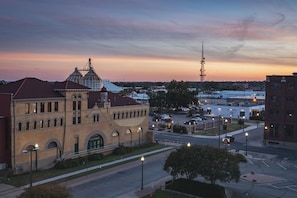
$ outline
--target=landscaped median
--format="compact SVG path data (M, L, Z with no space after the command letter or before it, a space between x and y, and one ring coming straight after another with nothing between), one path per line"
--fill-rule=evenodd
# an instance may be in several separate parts
M134 147L132 151L128 153L119 155L115 154L111 154L103 157L103 159L94 161L81 160L79 165L71 168L61 169L51 168L51 169L35 171L33 173L33 186L47 183L60 180L64 181L66 180L100 171L118 164L126 163L134 160L138 160L143 154L147 156L152 155L172 149L172 148L164 145L158 144L151 144L146 146L140 147ZM5 176L0 177L0 182L18 187L26 188L29 187L29 178L30 176L28 172L23 174Z

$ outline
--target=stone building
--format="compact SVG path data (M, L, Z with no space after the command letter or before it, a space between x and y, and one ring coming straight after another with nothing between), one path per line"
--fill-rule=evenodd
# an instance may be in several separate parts
M11 168L16 172L20 172L28 170L30 165L30 155L24 152L34 148L38 143L38 150L33 150L33 166L34 168L43 169L53 167L56 161L71 158L82 156L93 153L103 153L110 152L120 144L128 146L135 146L149 142L153 139L152 135L147 132L148 124L149 104L140 104L128 97L123 97L118 94L107 91L104 87L99 91L95 91L83 85L68 80L61 82L49 82L34 78L25 78L20 80L6 84L0 86L0 168Z

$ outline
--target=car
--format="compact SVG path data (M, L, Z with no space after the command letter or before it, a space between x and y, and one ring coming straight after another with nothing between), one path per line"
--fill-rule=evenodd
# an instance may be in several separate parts
M222 142L226 144L230 144L230 143L235 141L235 137L231 135L226 135L223 139L222 137Z
M183 123L186 125L193 125L198 123L198 121L194 119L192 119Z

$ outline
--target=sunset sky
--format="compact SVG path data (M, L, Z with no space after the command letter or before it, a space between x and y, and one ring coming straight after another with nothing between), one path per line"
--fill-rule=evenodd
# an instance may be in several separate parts
M74 67L84 68L90 58L97 74L103 79L108 79L113 82L118 81L169 81L173 80L182 81L199 81L202 41L204 45L205 67L206 72L205 81L264 81L267 74L290 75L297 70L297 0L291 0L62 0L2 0L0 8L0 80L14 81L27 77L34 77L44 80L64 81L74 71Z

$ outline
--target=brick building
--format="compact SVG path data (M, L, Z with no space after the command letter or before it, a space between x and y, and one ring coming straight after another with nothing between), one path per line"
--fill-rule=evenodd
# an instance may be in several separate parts
M265 120L264 135L264 139L266 146L275 147L280 147L293 149L297 149L297 75L295 72L293 75L289 76L274 75L266 77L266 89L265 112Z
M21 172L29 169L30 162L28 153L22 152L31 148L37 143L39 148L33 155L33 162L38 169L52 168L57 160L77 157L93 153L102 153L109 152L120 144L128 146L133 146L142 144L153 140L153 136L147 133L148 125L149 104L140 104L128 97L123 97L118 94L107 91L104 87L99 91L94 91L83 85L68 80L61 82L49 82L34 78L25 78L20 80L6 84L0 86L0 169L11 168L16 172Z

